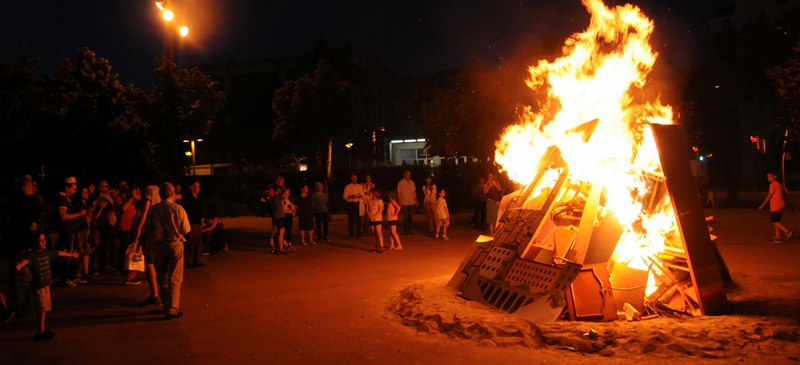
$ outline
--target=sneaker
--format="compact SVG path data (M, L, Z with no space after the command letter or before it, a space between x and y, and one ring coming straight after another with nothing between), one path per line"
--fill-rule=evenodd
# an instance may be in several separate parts
M167 320L178 319L182 317L183 317L183 312L178 312L174 314L166 314L165 319Z
M156 297L150 296L141 302L141 306L152 305L162 305L162 301L161 301L160 297Z
M2 316L1 318L0 316L0 321L4 322L8 322L14 318L16 314L16 313L7 309L3 311Z
M35 334L34 339L35 340L40 341L45 340L49 340L53 338L55 334L52 332L44 331L46 332L42 332Z
M76 287L77 285L74 281L67 279L69 280L63 281L61 285L67 287Z
M210 254L210 252L202 252L202 255L205 256L209 256Z
M75 284L84 284L88 283L88 281L80 277L77 277L71 281Z
M768 240L768 242L773 243L783 242L782 241L780 238L772 238Z
M439 239L439 236L438 235L433 237L435 240Z
M127 285L139 285L142 283L138 280L131 280L124 283Z
M443 235L442 240L448 240L450 239L446 236L444 236Z
M786 234L784 239L783 242L788 242L791 238L793 234L793 230L789 230Z

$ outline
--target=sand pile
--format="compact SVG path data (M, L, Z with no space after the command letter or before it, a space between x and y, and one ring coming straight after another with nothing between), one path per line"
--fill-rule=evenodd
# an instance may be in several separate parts
M517 317L458 297L457 292L446 287L448 277L411 283L401 288L398 294L389 299L387 307L405 325L426 333L444 335L451 338L472 341L487 346L512 346L532 348L550 348L601 356L632 357L643 355L654 358L668 358L685 357L730 359L742 361L768 358L800 361L800 330L796 316L784 316L786 311L797 310L796 300L791 299L794 308L772 305L760 305L734 290L727 295L731 301L730 314L720 316L659 318L634 322L620 321L606 323L559 321L549 324L531 324Z

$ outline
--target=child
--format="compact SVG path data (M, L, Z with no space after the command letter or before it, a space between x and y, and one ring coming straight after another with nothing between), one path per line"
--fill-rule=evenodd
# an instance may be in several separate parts
M371 193L371 197L367 202L366 212L370 221L370 229L374 239L376 253L384 253L384 242L382 234L382 215L384 208L383 200L381 198L381 194L377 189L373 189Z
M447 227L449 226L449 222L450 216L446 201L445 199L446 193L445 189L440 189L438 195L439 197L437 201L437 226L434 238L438 240L440 228L442 231L442 240L448 240L447 233Z
M402 250L403 248L397 230L398 217L401 207L398 201L398 194L396 190L389 192L389 203L387 207L387 222L390 227L390 237L391 241L390 250Z
M48 340L53 338L55 333L46 329L45 323L46 313L52 309L51 304L50 287L53 283L50 265L50 261L59 257L71 257L76 259L81 255L77 252L71 252L46 250L47 242L44 234L39 234L36 241L32 242L32 250L26 254L26 258L16 265L16 270L19 271L29 263L32 276L32 280L30 287L33 292L34 302L35 308L38 312L38 331L33 338L36 340Z

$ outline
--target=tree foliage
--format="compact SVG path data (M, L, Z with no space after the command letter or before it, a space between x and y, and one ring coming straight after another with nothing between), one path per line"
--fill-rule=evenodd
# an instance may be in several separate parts
M783 65L772 68L768 74L774 85L774 89L777 97L777 117L781 126L790 128L794 140L800 139L800 41L793 48L792 56Z

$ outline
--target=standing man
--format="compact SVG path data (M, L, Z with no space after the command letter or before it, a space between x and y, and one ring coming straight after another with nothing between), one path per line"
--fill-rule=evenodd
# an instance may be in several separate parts
M190 186L190 194L184 197L182 204L189 218L189 222L191 226L191 230L186 238L186 253L185 264L186 268L201 267L206 266L199 261L202 249L202 229L203 203L200 199L199 195L200 189L200 183L196 179Z
M351 173L350 177L351 183L344 187L343 197L346 202L346 206L348 217L348 226L349 238L360 238L361 230L360 207L360 203L364 195L363 186L358 183L358 178L355 173Z
M793 230L790 230L781 224L782 213L785 206L784 193L789 192L781 183L777 181L777 175L773 172L768 172L767 177L770 184L768 194L763 203L759 206L759 210L763 209L763 208L768 202L770 206L770 219L775 231L775 236L768 242L785 242L789 241L793 234ZM782 231L785 235L782 239L781 235Z
M64 185L63 190L59 193L56 204L56 216L58 223L58 240L56 244L56 249L61 251L74 252L77 248L77 233L82 218L86 216L86 210L82 209L78 210L71 200L71 197L77 190L78 183L75 177L70 176L64 180ZM71 258L61 258L59 265L59 275L61 278L61 285L73 287L76 286L77 261Z
M411 178L411 172L407 170L403 172L403 177L397 185L398 197L399 202L402 207L403 222L404 234L412 234L412 220L413 210L418 206L418 202L415 185Z
M26 174L17 177L14 181L14 191L15 195L12 199L6 239L0 242L0 276L0 288L6 287L8 296L7 311L0 314L0 322L11 318L13 311L24 315L28 315L31 302L29 292L30 272L27 267L20 271L15 270L14 266L23 256L30 243L43 229L39 223L40 212L41 208L35 192L33 178Z
M150 216L147 220L147 231L152 241L152 245L156 255L156 269L161 299L165 312L165 318L168 320L182 317L184 313L180 311L180 291L183 278L184 264L184 236L190 233L191 227L186 211L179 205L175 204L174 199L175 188L171 183L166 182L161 185L159 193L162 201L150 208Z
M484 192L485 178L481 176L478 183L473 189L472 194L475 201L474 212L472 221L471 226L476 226L481 227L486 221L486 196Z
M116 211L114 201L111 195L109 183L104 180L97 181L97 188L98 194L94 202L107 201L107 207L101 211L100 215L94 222L99 232L100 238L100 247L99 262L101 271L105 271L109 270L117 265L121 272L125 272L128 268L123 268L124 262L116 263L115 257L119 256L115 254L122 249L123 251L127 248L120 248L114 249L113 245L116 234L115 223L116 225Z

